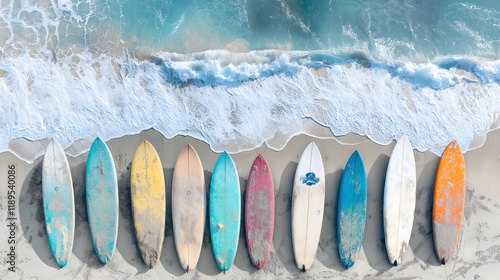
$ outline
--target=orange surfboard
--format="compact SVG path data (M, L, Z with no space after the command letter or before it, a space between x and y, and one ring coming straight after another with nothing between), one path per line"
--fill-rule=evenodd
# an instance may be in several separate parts
M456 141L452 141L445 150L441 158L437 172L434 193L433 216L433 234L436 253L439 261L444 264L449 261L458 242L463 218L466 184L465 161L460 146Z

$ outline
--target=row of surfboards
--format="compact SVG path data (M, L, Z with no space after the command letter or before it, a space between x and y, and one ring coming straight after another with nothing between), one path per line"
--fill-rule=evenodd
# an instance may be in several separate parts
M133 219L138 247L145 265L153 267L160 258L164 235L166 215L165 181L159 156L152 145L144 140L137 148L132 162L130 187ZM181 152L176 162L172 184L172 222L176 249L181 266L187 271L195 269L200 255L204 231L207 205L204 172L200 159L192 146L188 145ZM295 173L292 200L292 244L297 267L304 271L312 266L319 243L323 216L325 196L325 175L321 155L316 145L312 142L303 151ZM90 231L96 254L102 263L109 263L115 251L118 228L118 187L115 165L108 146L98 137L89 150L86 173L86 198ZM400 264L408 246L412 228L416 195L416 172L413 150L407 137L403 136L397 143L390 158L385 182L383 214L387 253L390 264ZM55 260L60 267L65 267L71 255L74 236L75 217L72 181L68 161L60 145L53 138L47 146L43 162L42 184L44 212L49 243ZM208 201L210 233L215 259L220 269L225 272L231 268L237 249L241 215L240 188L237 170L231 157L225 152L220 155L213 172ZM457 142L453 141L445 149L438 168L435 187L433 211L433 228L435 249L438 260L444 264L451 258L459 236L463 213L465 190L465 165L463 155ZM274 187L270 168L263 155L259 155L252 165L247 183L245 202L245 228L248 251L252 262L256 267L263 267L267 262L272 245L274 225ZM360 155L356 150L347 162L341 181L338 207L337 228L339 252L342 264L347 268L353 266L361 249L366 217L367 187L365 168Z

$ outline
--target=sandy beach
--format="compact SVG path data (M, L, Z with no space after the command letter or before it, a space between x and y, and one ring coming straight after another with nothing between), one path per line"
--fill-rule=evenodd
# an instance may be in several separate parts
M294 138L279 152L270 149L264 145L256 149L231 155L239 173L242 199L244 195L249 170L256 156L261 153L265 156L272 170L275 190L276 213L273 246L267 265L261 269L253 268L248 255L242 223L237 254L233 267L225 275L219 270L213 255L207 222L200 259L195 271L186 274L180 266L175 249L172 231L171 202L172 177L177 157L186 144L191 144L198 152L203 165L208 190L213 169L219 155L211 151L207 144L189 137L178 136L168 140L157 131L149 130L136 135L106 141L114 157L118 176L120 212L117 248L112 261L106 265L100 264L91 241L85 201L85 170L88 152L75 158L68 156L72 174L75 197L76 226L73 253L66 268L58 268L52 256L47 237L42 206L41 177L42 156L29 165L9 152L0 154L0 229L1 279L174 279L288 279L301 278L314 279L325 278L350 279L495 279L500 265L500 130L490 132L483 147L465 153L467 176L467 188L464 220L458 246L451 261L444 266L440 265L435 255L432 234L432 208L434 181L440 157L430 152L414 152L417 171L417 199L410 247L401 264L394 268L388 261L385 248L382 215L384 180L390 155L395 143L385 146L378 145L364 137L353 137L360 140L351 145L343 145L332 139L318 139L303 135ZM144 265L137 249L131 218L130 195L130 168L135 149L142 140L147 140L154 146L161 158L165 177L167 201L167 216L164 245L159 263L152 270ZM325 209L320 242L315 261L311 269L303 273L296 268L292 253L290 205L294 174L301 152L312 140L316 143L323 158L326 177L326 192ZM347 270L342 267L339 259L336 232L337 205L340 181L346 162L355 150L359 151L365 164L368 186L367 216L362 251L355 265ZM7 193L8 171L11 165L15 166L15 224L15 272L9 271L8 254L10 250L8 224L8 198ZM47 144L45 140L37 144Z
M500 181L500 0L420 1L211 1L150 1L0 0L0 280L13 279L358 279L500 279ZM202 162L207 198L212 194L211 204L241 206L240 232L219 240L238 246L233 266L224 274L216 263L217 235L235 231L239 219L223 212L224 221L211 221L217 230L211 243L208 208L199 263L187 274L179 262L173 233L172 184L177 157L189 143L197 152ZM464 152L466 171L465 209L458 243L450 260L442 266L435 253L432 216L436 175L442 151L454 139ZM273 245L267 265L259 270L252 265L246 242L244 214L247 180L254 160L260 153L267 159L274 185L275 212ZM99 206L110 205L119 215L116 250L109 264L101 264L94 249L87 210L86 171L89 149L97 136L107 143L116 167L119 206L117 210L115 188L104 204L93 197L104 197L102 189L90 196L90 212L111 223L98 222L105 232L111 228L116 233L116 212L103 215ZM321 169L311 159L309 172L298 172L304 182L325 188L324 213L321 221L322 189L307 190L307 215L294 215L301 223L322 226L313 266L304 273L296 267L292 245L291 218L293 182L302 151L314 140L323 160L325 180L318 185ZM338 211L340 185L346 164L356 150L362 158L367 176L367 206L363 244L354 266L345 269L338 253L347 244L354 244L352 235L337 234L337 215L356 221L355 216ZM159 235L146 237L155 243L159 262L151 268L143 262L138 245L152 247L139 236L136 241L134 218L154 200L150 194L140 204L134 193L132 214L131 178L132 160L139 144L147 139L160 156L144 165L144 177L133 171L134 182L150 176L165 181L165 204L162 184L156 184L159 204L167 208L152 206L159 215L143 214L152 224L138 227L139 234L157 226ZM395 191L396 201L383 202L386 175L393 148L404 133L412 144L416 166L416 197L403 201L406 192ZM408 251L395 268L387 256L384 229L384 205L394 205L394 213L405 213L403 206L412 206L417 199L409 244L405 240L410 227L397 227L396 242ZM439 212L447 223L436 227L439 241L456 240L451 224L460 219L463 175L452 172L460 183L448 180L439 185L436 201L461 201ZM219 203L210 186L218 158L224 151L231 155L238 173L230 181L240 183L240 190L230 190ZM52 149L61 164L67 156L71 178L66 167L53 164L42 170L45 149L53 137L64 150ZM183 206L201 205L203 194L189 191L187 201L176 199ZM48 237L72 240L53 250L65 252L54 258ZM111 164L99 158L95 177L107 177ZM408 215L399 215L386 225L411 224ZM316 246L318 230L309 228L303 235ZM351 222L347 227L359 233L364 231ZM440 253L452 248L438 243ZM455 167L458 152L448 161ZM93 238L105 244L105 234ZM294 206L300 205L300 196L294 196ZM413 161L395 169L405 170ZM217 255L218 263L229 261ZM234 175L232 166L224 172ZM406 177L395 172L396 180ZM92 231L96 228L91 214Z

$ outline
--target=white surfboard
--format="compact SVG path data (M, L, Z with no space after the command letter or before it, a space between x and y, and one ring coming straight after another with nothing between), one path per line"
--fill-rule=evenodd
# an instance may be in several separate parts
M43 161L42 174L42 193L44 213L48 238L54 259L59 267L66 266L71 256L74 239L75 223L75 217L74 196L71 172L64 150L54 138L48 142Z
M383 208L385 240L388 258L391 264L396 265L401 263L404 255L408 248L413 223L416 198L416 174L415 161L412 147L407 137L403 136L396 144L391 155L388 166L385 183Z
M312 266L319 243L323 219L325 195L325 178L323 162L319 150L315 144L311 142L304 151L299 161L296 171L294 182L292 200L292 209L291 213L292 219L292 242L296 264L299 269L304 271Z
M175 244L180 263L184 270L188 271L195 269L200 255L203 239L205 225L206 209L206 194L204 172L201 162L195 150L191 145L187 145L181 152L177 160L173 176L172 191L172 219Z

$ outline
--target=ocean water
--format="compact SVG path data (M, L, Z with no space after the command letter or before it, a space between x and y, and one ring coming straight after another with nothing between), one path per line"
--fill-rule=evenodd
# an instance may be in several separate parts
M415 149L440 154L451 140L456 138L464 151L480 147L484 142L487 132L500 127L500 0L415 0L347 1L303 0L192 1L150 0L1 0L0 6L0 151L12 150L28 162L43 154L44 145L36 145L37 140L55 137L64 148L73 145L70 154L77 155L88 150L93 139L98 135L105 140L154 128L168 138L178 135L187 135L207 142L214 151L240 152L265 144L276 150L283 148L291 137L301 134L325 137L324 128L336 136L355 134L363 135L380 144L387 144L406 133ZM11 147L18 145L25 149L22 154Z

